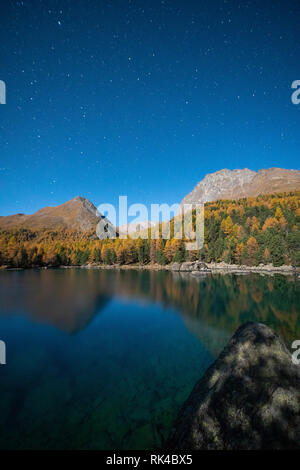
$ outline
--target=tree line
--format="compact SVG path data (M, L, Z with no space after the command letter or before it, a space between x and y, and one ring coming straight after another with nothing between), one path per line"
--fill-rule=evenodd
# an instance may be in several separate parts
M25 229L0 231L0 266L19 268L50 266L54 267L63 265L70 266L84 265L89 263L110 265L143 264L155 263L162 265L177 262L200 260L207 262L220 262L253 265L273 263L276 267L285 264L300 265L300 191L274 194L235 200L222 200L205 204L205 233L203 249L196 251L186 251L185 240L174 239L174 218L171 222L171 238L166 240L161 237L161 229L158 239L151 239L151 229L148 230L147 238L108 239L100 241L94 232L84 233L79 231L61 230L40 230L36 231Z

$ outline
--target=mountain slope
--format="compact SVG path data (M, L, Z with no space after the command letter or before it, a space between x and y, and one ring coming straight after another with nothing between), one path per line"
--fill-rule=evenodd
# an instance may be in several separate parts
M56 207L50 207L42 208L32 215L18 214L5 217L0 217L0 229L25 228L33 230L48 229L54 230L61 229L71 229L85 232L94 229L101 218L100 214L96 208L89 200L79 196L78 196L63 204Z
M232 170L224 169L211 174L206 175L204 179L198 183L191 193L190 193L182 200L181 205L191 203L199 203L210 202L222 199L236 199L246 197L254 197L262 194L266 194L290 191L300 189L300 170L289 170L277 168L263 169L257 172L247 169L242 169Z

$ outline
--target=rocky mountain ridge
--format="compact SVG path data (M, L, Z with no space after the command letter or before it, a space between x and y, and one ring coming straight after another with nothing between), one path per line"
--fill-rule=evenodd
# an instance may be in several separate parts
M261 170L257 172L247 169L228 170L224 169L208 175L182 200L181 204L202 203L223 199L236 199L264 194L300 190L300 171L275 168ZM67 229L87 232L95 229L99 221L104 219L92 202L82 196L77 196L65 203L55 207L45 207L30 215L18 214L7 216L0 216L0 230L6 230L22 228L33 230L40 230L47 229L52 230ZM129 234L144 230L149 227L155 227L154 222L147 222L131 223L118 228L120 234ZM110 229L115 230L110 222L106 220L102 224L108 223ZM99 238L106 238L105 232Z
M196 186L181 202L181 207L185 204L192 204L210 202L222 199L237 199L245 197L254 197L262 194L266 194L290 191L300 189L300 170L291 170L276 168L262 169L257 172L245 168L233 170L224 169L207 175Z

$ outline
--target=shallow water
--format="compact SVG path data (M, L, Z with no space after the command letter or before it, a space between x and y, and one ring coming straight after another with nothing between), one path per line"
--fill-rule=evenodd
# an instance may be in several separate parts
M194 385L217 356L239 325L247 321L261 321L276 330L289 347L294 339L300 339L300 282L294 276L228 275L210 275L198 278L167 272L155 272L71 269L67 270L41 270L0 272L0 339L5 341L7 349L7 365L0 365L0 448L101 449L155 449L163 445L178 411Z

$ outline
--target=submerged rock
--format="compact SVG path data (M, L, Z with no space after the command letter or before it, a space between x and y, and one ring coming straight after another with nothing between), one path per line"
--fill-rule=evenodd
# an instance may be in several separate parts
M268 327L259 323L246 323L239 328L215 362L198 382L183 406L173 430L166 444L169 449L193 450L204 449L283 449L300 448L300 366L293 364L291 355L277 335Z

